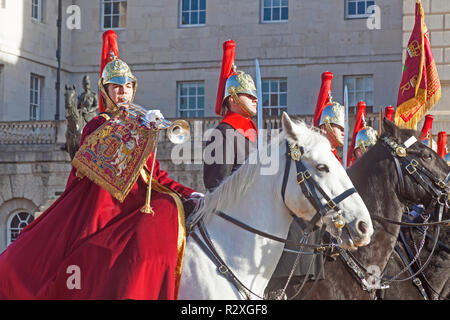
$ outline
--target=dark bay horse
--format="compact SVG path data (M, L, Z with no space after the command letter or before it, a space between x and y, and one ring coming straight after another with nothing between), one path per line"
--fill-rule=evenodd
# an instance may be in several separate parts
M384 132L376 144L348 170L348 174L365 203L373 219L374 232L371 243L367 247L362 247L352 254L357 262L356 267L352 270L342 257L327 258L324 266L325 276L324 280L302 282L298 280L289 285L286 294L288 298L301 299L367 299L374 298L367 290L363 290L361 278L373 285L380 285L384 282L379 278L385 270L392 255L399 235L400 226L373 217L383 217L396 221L400 221L408 203L420 203L428 207L433 203L433 195L424 187L419 185L417 181L403 170L402 179L397 171L393 155L395 152L384 141L395 141L400 145L413 136L418 140L418 132L412 130L400 129L384 118ZM420 142L415 142L405 150L409 157L416 160L418 164L428 169L434 176L443 181L449 173L449 167L438 154ZM450 272L448 255L441 253L436 249L437 254L434 266L432 260L429 266L429 270L439 269L439 274L442 280L434 284L437 290L444 286L443 282L448 289L448 280ZM283 288L287 279L272 278L266 291L272 291ZM412 294L403 290L387 289L393 291L391 296L386 292L385 298L399 299ZM402 283L391 283L391 287L407 285ZM394 270L390 270L387 274L392 275L396 274ZM405 278L408 274L401 274L401 278ZM440 280L433 277L434 282ZM447 192L449 187L443 187ZM412 287L408 290L418 290Z

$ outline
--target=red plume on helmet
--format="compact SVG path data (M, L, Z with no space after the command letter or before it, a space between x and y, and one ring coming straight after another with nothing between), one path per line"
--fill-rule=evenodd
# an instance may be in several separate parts
M425 118L420 137L421 142L422 141L426 139L431 139L431 131L432 127L433 117L432 115L426 115Z
M225 93L224 94L227 79L234 73L233 68L235 60L235 49L236 45L233 40L228 40L223 43L223 56L220 75L215 109L215 113L218 115L223 115L222 106L223 100Z
M359 131L364 128L365 124L365 119L366 105L364 101L359 101L357 105L357 112L353 134L350 146L348 150L347 159L348 164L351 165L354 159L353 158L353 150L355 146L356 137Z
M445 131L442 131L438 133L437 149L437 153L443 158L444 158L447 152L446 148L447 142L447 135Z
M112 30L108 30L103 33L103 44L102 48L101 61L100 76L101 78L104 67L111 61L119 57L118 48L117 38L117 34ZM101 97L99 100L99 112L105 112L105 108L103 104L103 100Z
M395 111L393 106L388 106L385 108L385 112L384 116L389 120L392 122L393 121L394 111Z
M324 108L331 103L331 84L333 76L332 72L326 72L322 73L321 77L322 81L317 102L313 120L313 125L316 127L320 126L319 125L321 116Z

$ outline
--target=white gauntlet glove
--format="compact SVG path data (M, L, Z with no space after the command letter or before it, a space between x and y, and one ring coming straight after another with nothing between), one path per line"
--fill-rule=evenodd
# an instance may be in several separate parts
M145 120L152 123L156 122L157 120L164 119L164 117L160 110L150 110L146 113L145 118Z

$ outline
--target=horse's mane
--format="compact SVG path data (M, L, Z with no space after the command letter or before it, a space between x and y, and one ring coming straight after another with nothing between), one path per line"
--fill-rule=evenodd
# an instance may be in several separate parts
M222 181L222 183L211 192L205 195L204 206L190 217L190 221L195 224L202 216L206 219L214 212L221 209L231 202L238 202L247 192L261 168L261 163L258 156L258 151L254 150L249 156L242 166ZM296 121L296 136L301 138L301 143L304 148L306 158L311 149L322 143L329 143L327 139L315 128L308 127L303 121ZM282 132L272 138L270 144L263 145L263 148L269 148L273 150L272 146L279 145L286 140L286 133Z

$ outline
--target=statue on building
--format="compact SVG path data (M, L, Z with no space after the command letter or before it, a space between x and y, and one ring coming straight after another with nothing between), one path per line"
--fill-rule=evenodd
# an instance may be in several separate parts
M66 139L66 145L64 149L68 152L72 160L80 145L81 133L85 124L84 120L81 115L77 107L76 102L76 93L74 85L70 86L65 85L65 110L67 122L67 127L65 135Z
M78 96L77 107L80 114L85 124L91 120L91 119L97 115L98 104L98 99L97 94L90 90L91 86L89 75L85 75L82 82L84 90L84 92Z
M97 94L90 90L91 86L89 75L85 75L82 81L84 92L77 97L75 90L75 86L65 86L65 106L67 123L66 138L66 144L64 149L70 154L72 160L79 147L82 132L84 127L91 119L97 115L98 101Z

